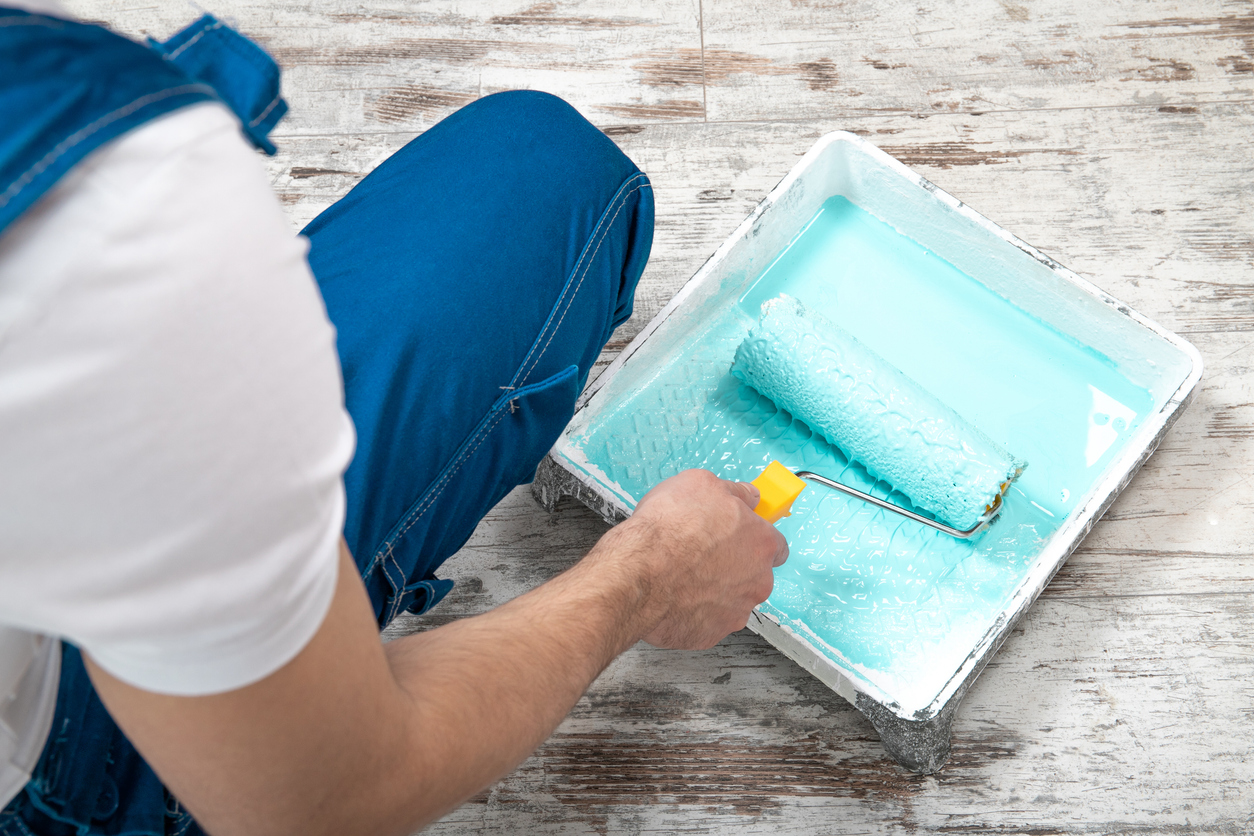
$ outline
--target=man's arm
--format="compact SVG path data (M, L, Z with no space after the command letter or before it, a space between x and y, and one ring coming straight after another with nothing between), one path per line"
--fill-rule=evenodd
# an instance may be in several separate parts
M318 633L294 660L258 683L219 695L192 697L161 696L126 685L87 660L94 684L112 715L174 793L214 836L281 834L406 834L452 810L476 792L507 774L552 732L589 685L613 658L642 638L663 647L706 648L745 624L750 610L770 594L773 568L787 557L787 544L774 528L752 513L758 494L751 485L721 481L705 471L688 471L659 485L640 502L632 518L608 532L583 560L551 581L490 612L381 645L365 591L346 549L342 551L336 596Z

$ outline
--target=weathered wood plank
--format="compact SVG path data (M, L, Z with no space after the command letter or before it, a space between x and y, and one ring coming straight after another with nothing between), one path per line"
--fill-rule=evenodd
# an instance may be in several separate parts
M705 88L709 120L812 119L816 113L852 116L889 111L905 113L982 112L1144 105L1185 113L1199 103L1251 101L1251 62L1254 58L1254 11L1247 3L1195 2L1184 4L1148 4L1131 0L1087 4L1064 0L982 0L928 4L818 1L765 7L755 3L711 3L704 6Z
M688 0L652 0L627 6L607 0L535 4L504 0L432 0L419 4L387 3L365 6L347 3L310 4L301 0L277 0L260 7L235 0L211 4L217 16L237 19L244 31L265 46L284 67L284 88L292 109L277 134L370 128L416 133L483 94L528 87L558 94L597 118L624 121L676 121L701 119L705 111L701 95L639 84L642 62L649 64L649 55L700 54L699 8ZM187 23L187 8L177 3L115 11L99 0L71 0L70 7L85 17L108 19L127 33L165 37Z
M436 832L647 832L818 832L837 819L854 832L949 828L974 832L1159 832L1170 827L1237 833L1248 825L1235 801L1254 797L1240 762L1251 738L1241 734L1254 627L1254 514L1247 478L1254 470L1249 379L1253 213L1248 212L1252 182L1241 137L1254 119L1248 107L1211 105L1188 115L1136 108L974 116L948 113L923 120L877 117L836 124L647 125L616 137L654 178L660 207L657 245L630 330L647 320L820 134L841 126L864 133L966 201L1149 315L1189 333L1208 361L1208 377L1193 408L1051 586L1013 641L998 655L960 712L953 761L935 780L906 777L884 758L867 722L756 638L741 635L706 656L638 649L600 682L544 750L504 783L448 819ZM470 573L465 597L451 601L433 623L482 611L536 584L578 557L604 528L579 508L550 519L518 494L496 511L448 571ZM1167 670L1188 639L1190 613L1198 636L1222 619L1222 639L1175 675ZM1222 718L1196 711L1179 717L1182 681L1203 689L1202 697L1234 713ZM351 181L327 174L327 193L303 190L292 208L329 201ZM306 147L339 147L345 136L299 138ZM1136 640L1113 658L1110 646L1132 632ZM291 190L276 161L276 187Z
M1254 833L1254 685L1254 303L1254 7L1249 2L1017 0L909 4L875 0L799 0L791 4L657 0L625 6L597 0L362 5L281 0L259 6L229 0L211 7L263 41L283 62L292 114L280 129L281 154L269 162L272 180L296 227L305 223L405 142L463 103L500 88L535 87L563 95L620 143L654 179L659 211L654 255L637 295L636 316L617 334L603 362L635 334L819 136L843 128L867 137L983 213L1142 312L1194 340L1209 368L1196 402L996 656L958 713L952 761L937 777L907 776L885 757L869 724L840 699L756 637L743 632L705 653L669 653L639 645L611 666L549 742L514 774L431 829L440 833L913 833ZM425 618L401 620L392 635L486 611L576 561L606 528L582 507L547 515L520 489L497 506L443 573L460 581L450 599ZM170 34L189 17L181 5L119 9L104 0L70 0L74 11L135 33Z
M799 120L884 114L967 113L1137 105L1184 113L1199 103L1250 102L1254 97L1254 13L1246 3L1194 2L1181 10L1129 1L1087 5L1068 0L949 2L921 6L870 0L829 0L788 5L657 0L625 6L607 0L438 2L361 7L350 4L309 5L301 0L277 0L262 9L227 0L214 5L218 14L236 18L284 64L293 112L280 132L363 128L419 131L458 107L488 92L527 87L561 94L599 121ZM89 17L109 18L130 32L165 36L186 19L185 9L174 3L116 13L99 0L77 0L70 5Z
M1248 725L1251 618L1251 494L1240 489L1254 464L1245 410L1248 326L1237 319L1248 298L1250 220L1230 206L1243 206L1250 176L1232 136L1251 119L1244 108L1216 105L1211 114L1165 114L1134 107L1118 113L1006 114L996 123L963 115L856 123L857 131L890 130L896 152L942 185L1146 312L1179 328L1202 322L1191 335L1211 364L1205 390L1168 441L1045 594L1014 640L998 655L960 713L953 763L934 779L906 777L882 758L869 725L825 691L815 695L808 677L751 636L738 636L707 656L663 654L640 647L593 688L584 704L542 751L511 778L440 826L459 831L598 832L824 832L835 820L851 832L950 829L978 832L1240 832L1249 827ZM660 239L652 280L659 300L671 292L828 125L648 126L621 139L657 182L662 223L681 228ZM521 532L543 531L557 547L544 567L554 571L603 529L575 508L560 516L556 531L528 518L527 497L515 495L480 543L457 559L485 557L517 574L505 554L531 555L539 537L524 549ZM985 160L935 160L939 138L960 131L973 143L1002 151ZM1234 248L1195 245L1197 231L1224 228ZM1216 298L1181 300L1201 280L1228 290ZM480 587L478 607L497 599L491 579ZM574 516L575 539L556 533ZM1012 156L1005 152L1029 141L1032 151ZM1189 707L1200 701L1226 717ZM516 578L506 587L520 591L530 584Z
M707 653L671 653L638 646L611 666L549 742L516 773L435 827L432 832L696 833L966 831L977 833L1040 832L1243 832L1251 825L1249 801L1254 775L1245 764L1254 741L1254 652L1254 597L1244 594L1097 596L1052 586L991 664L958 713L952 762L935 777L908 776L885 757L869 724L841 700L755 636L741 632ZM470 614L522 591L578 557L581 543L604 527L577 507L549 518L519 491L500 506L491 532L480 529L452 569L469 581L448 604L455 615Z
M635 125L629 133L611 124L604 127L652 177L660 208L654 260L643 284L636 327L648 320L753 206L824 132L843 128L864 135L980 211L1168 327L1190 335L1254 328L1254 304L1245 290L1254 257L1254 177L1244 137L1254 133L1254 107L1214 104L1187 115L1138 108L1005 114L996 119L962 114L915 119L888 117L759 124ZM275 185L297 223L304 223L409 138L405 134L288 136L271 168Z

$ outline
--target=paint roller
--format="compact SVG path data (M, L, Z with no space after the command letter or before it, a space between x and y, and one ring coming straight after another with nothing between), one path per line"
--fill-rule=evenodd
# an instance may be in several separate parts
M819 315L807 312L798 300L782 295L764 304L761 319L737 349L731 373L812 429L874 475L908 497L915 506L936 516L934 520L811 471L792 472L775 461L753 482L763 497L755 511L772 523L790 514L790 508L808 479L961 539L978 534L1000 512L1008 486L1026 467L953 410L847 332Z

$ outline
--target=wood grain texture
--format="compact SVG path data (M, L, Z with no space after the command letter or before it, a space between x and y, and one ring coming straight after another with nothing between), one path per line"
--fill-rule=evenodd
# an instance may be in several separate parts
M1246 68L1254 47L1254 24L1248 3L1195 2L1175 4L1119 1L1087 4L1066 0L944 0L933 4L797 2L773 8L763 33L761 8L749 3L709 4L704 15L704 42L707 53L734 55L763 66L762 81L743 70L707 80L708 115L712 119L808 118L816 108L835 106L848 113L907 113L1032 111L1134 105L1187 109L1201 102L1250 102L1250 76Z
M467 101L496 90L528 86L564 95L651 174L659 206L655 247L631 320L618 332L600 361L604 364L647 322L819 136L841 128L866 137L995 221L1198 346L1208 365L1201 392L1159 450L1048 588L982 676L957 714L952 761L935 777L910 776L885 757L867 720L751 633L735 634L710 652L674 653L638 646L610 666L551 739L512 775L430 829L435 833L1254 833L1254 163L1254 3L1211 0L1168 2L1033 0L912 3L893 0L651 0L621 5L604 0L384 3L225 0L210 7L268 46L283 63L291 114L277 132L281 153L269 161L272 183L298 228L408 140ZM549 516L519 489L497 507L443 572L459 586L434 613L394 624L393 635L486 611L577 561L605 529L591 513L572 504ZM74 11L133 33L168 35L189 17L180 5L122 8L103 0L71 0Z

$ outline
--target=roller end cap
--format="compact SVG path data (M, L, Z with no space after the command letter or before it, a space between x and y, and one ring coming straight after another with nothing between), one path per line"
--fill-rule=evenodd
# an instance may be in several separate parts
M779 462L773 460L752 483L760 492L760 501L753 511L769 522L774 523L790 514L792 504L804 489L805 483Z

